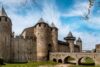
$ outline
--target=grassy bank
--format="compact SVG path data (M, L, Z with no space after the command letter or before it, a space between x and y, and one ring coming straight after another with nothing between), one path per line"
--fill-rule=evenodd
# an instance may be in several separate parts
M47 61L49 62L35 62L23 63L24 64L18 63L20 64L16 63L12 64L7 64L0 66L1 67L38 67L42 65L46 65L49 66L53 65L53 66L57 64L58 63Z
M14 63L14 64L5 64L5 65L0 66L0 67L40 67L41 65L42 67L46 66L46 67L59 67L59 66L55 66L55 65L61 65L55 62L48 61L48 62L46 61L46 62L29 62L29 63ZM94 66L92 65L92 66L86 66L85 64L84 66L80 65L79 66L76 65L71 65L71 66L69 66L67 64L64 64L64 65L66 65L65 67L67 67L68 66L68 67L100 67L100 65ZM88 64L88 63L93 63L93 61L91 59L88 58L86 58L85 62ZM62 65L61 67L63 67ZM63 64L62 64L63 65Z
M56 67L55 65L60 65L60 64L52 62L29 62L31 63L26 63L20 64L22 63L18 64L19 63L13 64L8 64L0 66L1 67L45 67L43 66L50 67ZM80 66L75 65L71 65L68 67L100 67L99 65L97 66L86 66L78 65ZM69 65L64 66L67 67ZM60 66L57 66L58 67ZM62 66L61 65L61 67L62 67Z
M78 65L80 66L74 65L69 66L72 67L100 67L100 65L94 66L86 66Z

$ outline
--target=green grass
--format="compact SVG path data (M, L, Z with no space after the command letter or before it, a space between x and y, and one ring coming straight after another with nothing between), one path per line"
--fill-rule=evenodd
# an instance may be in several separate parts
M43 66L53 67L54 65L59 64L54 62L49 61L47 62L35 62L23 63L17 63L11 64L7 64L0 66L1 67L38 67L42 65ZM88 66L76 65L72 65L69 67L100 67L100 65L94 66ZM88 58L86 58L86 62L90 62L88 63L92 62L92 60Z
M85 63L89 64L90 63L94 63L93 59L92 59L88 57L85 58Z
M100 65L94 66L88 66L76 65L72 65L69 67L100 67Z
M19 63L13 64L8 64L0 66L1 67L38 67L42 65L45 65L49 67L53 67L55 65L59 63L52 62L48 61L50 62L32 62L26 63L20 64L22 63L17 64ZM74 65L69 66L72 67L100 67L99 65L97 66L86 66L78 65L80 66Z
M58 63L47 61L49 62L35 62L23 63L24 64L18 63L20 64L16 63L18 64L8 64L0 66L1 67L38 67L42 65L48 65L46 66L55 65Z
M90 66L82 65L72 65L69 67L100 67L100 65L95 65L97 66L93 65L88 65ZM86 57L85 60L86 61L83 63L88 64L94 63L93 59L92 59L88 57Z

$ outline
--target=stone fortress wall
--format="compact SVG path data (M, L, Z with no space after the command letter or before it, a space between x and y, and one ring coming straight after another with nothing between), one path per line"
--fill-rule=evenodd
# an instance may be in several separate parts
M12 56L12 62L27 62L29 60L33 61L36 57L35 52L36 52L36 48L33 47L36 47L34 41L30 39L25 39L21 37L17 36L14 38L13 37L12 43L12 47L11 45L12 49L11 48L12 54L11 52ZM34 44L34 45L33 46L33 44ZM33 59L33 57L34 57L34 58Z

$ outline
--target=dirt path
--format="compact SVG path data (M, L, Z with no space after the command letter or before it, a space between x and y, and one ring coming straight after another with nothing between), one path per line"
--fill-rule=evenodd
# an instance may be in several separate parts
M59 64L54 67L69 67L71 65L69 64Z
M50 65L52 66L48 65L50 66L38 66L41 67L70 67L70 64L58 64L54 66Z

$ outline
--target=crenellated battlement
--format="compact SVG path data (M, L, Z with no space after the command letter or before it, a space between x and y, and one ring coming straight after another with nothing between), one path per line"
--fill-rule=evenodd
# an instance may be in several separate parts
M4 16L0 16L0 22L3 21L7 22L11 22L11 21L8 17Z

